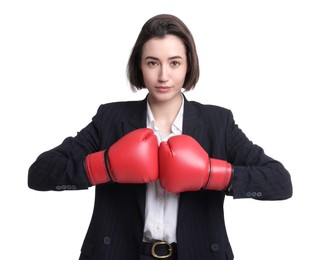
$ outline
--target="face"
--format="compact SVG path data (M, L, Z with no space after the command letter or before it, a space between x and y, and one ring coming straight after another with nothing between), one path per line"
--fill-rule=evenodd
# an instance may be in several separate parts
M142 50L141 67L143 77L145 85L149 92L149 99L155 102L165 102L167 101L181 99L181 90L184 83L187 70L187 60L185 46L179 37L172 35L168 35L163 38L152 38L145 43Z

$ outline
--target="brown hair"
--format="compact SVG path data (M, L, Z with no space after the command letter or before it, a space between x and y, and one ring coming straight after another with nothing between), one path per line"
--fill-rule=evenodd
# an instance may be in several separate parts
M187 27L178 17L167 14L160 14L149 19L143 26L133 48L127 64L127 76L132 90L134 91L146 88L144 82L142 72L140 68L143 44L154 37L162 38L169 34L179 37L183 42L185 46L188 65L188 67L183 88L188 91L194 88L199 78L199 66L198 57L194 40L191 33Z

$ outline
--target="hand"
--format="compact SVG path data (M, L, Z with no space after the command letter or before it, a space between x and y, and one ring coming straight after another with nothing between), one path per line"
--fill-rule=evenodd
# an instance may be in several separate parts
M142 128L131 132L124 136L111 146L108 151L102 151L90 154L85 159L85 167L87 175L92 185L108 182L110 181L122 183L145 183L154 181L158 179L158 144L157 139L152 130L147 128Z
M195 139L186 135L179 135L169 138L167 142L161 142L159 149L159 177L162 187L169 192L176 193L188 191L196 191L202 189L219 190L223 190L227 188L230 182L232 170L231 166L228 162L221 160L211 159L206 152Z

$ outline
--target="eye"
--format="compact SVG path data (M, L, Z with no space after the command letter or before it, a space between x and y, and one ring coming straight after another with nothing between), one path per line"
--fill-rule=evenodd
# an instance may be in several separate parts
M176 61L172 61L171 64L172 67L178 67L180 64L180 62Z
M153 67L159 66L158 65L158 63L154 61L148 61L147 65L152 68Z

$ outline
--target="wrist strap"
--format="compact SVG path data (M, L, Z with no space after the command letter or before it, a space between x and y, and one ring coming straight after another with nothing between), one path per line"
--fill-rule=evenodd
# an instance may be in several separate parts
M227 189L230 183L232 174L232 168L231 164L226 161L217 159L214 159L210 158L209 160L210 162L209 167L209 175L207 183L204 188L205 189L213 190L217 190L221 191Z
M105 150L87 155L85 159L85 167L88 178L92 185L95 185L107 182L111 180L106 164L106 159L105 153L106 155L106 150Z

